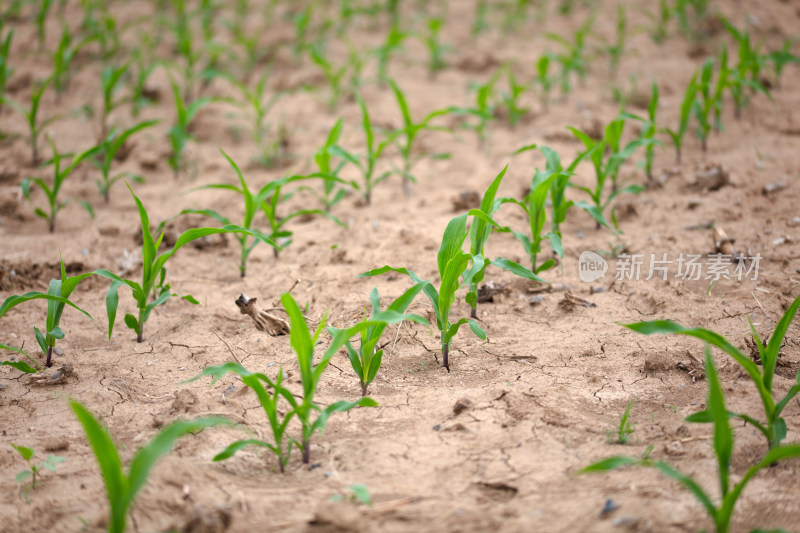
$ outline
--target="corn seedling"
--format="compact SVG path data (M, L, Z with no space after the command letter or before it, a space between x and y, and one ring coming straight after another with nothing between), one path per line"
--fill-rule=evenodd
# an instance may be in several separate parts
M628 404L620 420L618 427L614 431L608 430L606 439L608 443L624 445L629 443L631 436L635 430L630 418L630 412L635 400L631 400Z
M283 368L279 369L277 376L274 381L262 373L251 373L239 364L234 362L229 362L222 365L206 367L202 373L183 383L191 382L206 376L212 377L211 386L228 373L233 373L239 376L243 384L251 389L256 395L268 419L273 437L272 443L257 439L249 439L239 440L232 443L214 457L213 461L221 461L231 457L241 450L249 446L256 446L268 449L277 456L280 473L284 472L289 460L293 446L298 445L297 441L286 434L288 425L297 412L293 409L283 412L279 408L279 404L282 398L290 403L297 403L291 393L282 385L284 374Z
M565 49L562 53L555 56L557 60L561 65L561 84L562 94L565 95L571 92L570 77L573 72L582 83L588 72L588 63L586 57L586 39L594 23L594 17L589 17L573 35L573 40L570 41L558 34L552 33L547 33L545 37L561 45Z
M334 165L332 160L334 155L332 152L333 147L337 145L339 139L343 128L343 119L339 119L329 133L324 145L318 149L314 156L314 161L319 171L315 174L337 178L339 172L345 164L344 160L337 165ZM318 198L323 205L326 212L330 212L330 210L344 198L348 191L342 187L337 187L337 181L333 179L325 179L323 182L323 189L321 194L314 189L305 187L302 188L308 191Z
M564 254L559 234L552 232L543 235L546 222L546 206L548 197L554 182L561 177L563 173L542 172L537 170L532 180L530 191L522 201L512 198L503 198L502 203L512 203L518 205L526 214L529 224L530 234L514 231L512 233L516 239L520 241L530 261L532 273L538 274L555 266L555 260L551 258L539 264L539 255L542 251L542 243L545 239L549 240L552 250L562 258Z
M780 416L787 404L800 392L800 371L797 375L796 382L779 401L773 391L773 380L781 346L787 331L800 305L800 296L789 307L779 321L766 344L762 343L751 322L750 326L763 370L758 369L758 364L734 346L723 335L701 328L687 328L669 320L636 323L626 325L629 329L647 335L658 333L665 334L677 334L695 337L718 348L729 355L748 373L757 389L764 409L765 422L760 422L745 414L729 413L729 416L744 420L760 431L766 437L770 451L777 448L785 437L787 432L786 420ZM694 422L711 422L713 417L709 409L690 416L687 420Z
M668 35L668 26L673 14L672 8L668 0L659 0L656 14L644 8L640 11L649 19L652 24L649 33L651 40L655 43L660 45L665 41Z
M69 204L71 200L59 201L58 196L62 186L67 177L87 158L97 153L100 148L96 146L73 157L71 154L63 154L59 153L53 141L48 137L54 157L46 163L54 168L52 186L48 185L43 179L36 177L24 179L21 184L22 194L31 201L30 190L32 182L39 186L45 194L48 203L49 213L40 208L35 208L34 213L47 222L50 233L55 232L55 223L58 212ZM93 218L95 213L86 201L80 202ZM62 160L72 157L72 162L62 170Z
M154 50L158 43L150 33L143 33L139 35L138 44L132 51L132 59L129 70L132 80L130 100L131 102L131 113L134 118L138 117L142 109L152 101L153 96L148 89L147 84L149 77L155 70L158 64L154 56Z
M487 20L487 14L491 5L488 0L478 0L476 4L475 13L470 32L473 39L474 39L479 35L489 30L490 26Z
M696 73L690 81L686 89L680 110L680 114L678 126L675 130L666 128L663 131L669 135L675 148L676 154L676 163L680 165L682 158L682 153L683 139L688 127L692 111L695 104L698 86Z
M76 69L73 66L73 61L84 47L93 41L93 37L87 37L73 44L72 37L69 27L65 25L62 31L62 35L57 48L53 55L53 86L56 91L57 98L60 98L64 91L68 89L73 74Z
M68 305L80 311L90 318L92 318L87 312L76 305L67 298L59 295L35 291L31 291L22 295L12 295L5 299L0 307L0 318L11 309L22 303L37 299L44 299L48 300L48 305L52 302ZM5 365L10 366L26 373L36 373L39 366L24 350L1 343L0 344L0 349L8 350L23 355L33 366L21 361L1 361L0 366Z
M328 100L328 110L332 113L336 111L342 96L343 90L342 83L349 67L346 65L336 68L322 52L322 47L318 46L310 47L311 59L322 71L329 87L330 93Z
M184 151L188 140L193 139L189 129L192 122L200 110L207 105L215 101L213 98L200 98L191 102L187 107L185 100L176 82L172 79L171 83L176 109L176 120L174 125L169 129L168 134L172 150L171 154L168 158L168 163L173 170L176 180L184 167Z
M626 9L623 5L619 5L617 9L617 18L615 36L614 41L605 45L604 49L609 59L610 72L615 76L617 75L619 64L625 51L627 35L627 18Z
M734 484L731 478L731 462L734 444L733 433L729 423L722 387L709 350L706 345L705 367L709 386L708 401L708 421L713 423L713 450L718 464L718 480L720 491L720 502L718 506L694 478L680 472L667 463L650 459L649 454L653 447L649 447L641 459L622 456L615 456L607 458L582 469L579 473L609 471L628 466L642 466L655 468L690 492L703 507L714 525L714 532L719 533L728 533L730 524L737 500L748 483L759 471L781 460L800 457L800 445L777 446L769 451L760 462L753 466Z
M240 92L240 100L236 103L240 107L246 109L245 115L252 120L250 128L251 132L251 138L259 150L255 160L262 166L267 167L271 166L277 156L277 143L270 143L268 139L271 125L266 121L267 116L279 100L286 94L282 91L277 91L267 97L266 87L268 79L268 72L264 72L253 88L231 76L224 74L219 74L232 83ZM200 99L199 101L211 101L207 99Z
M550 67L552 63L552 58L551 54L545 54L536 62L536 76L533 81L535 85L539 87L539 95L545 112L549 109L550 101L550 93L558 81L556 77L550 75Z
M775 76L775 86L780 87L782 77L786 66L791 63L800 64L800 57L791 53L791 49L795 43L792 39L787 38L782 45L781 49L770 53L765 56L765 60L772 63ZM0 78L2 75L2 65L0 65ZM2 94L2 86L0 86L0 97Z
M576 188L588 194L595 210L587 210L596 220L598 228L602 225L607 225L601 217L606 209L619 194L626 193L636 194L642 191L643 187L639 185L629 185L620 189L618 182L619 169L635 152L638 148L655 140L638 138L623 146L621 140L625 124L625 118L617 118L606 126L603 139L599 141L592 139L585 133L575 128L569 128L590 152L589 157L594 167L596 180L594 188L572 185ZM611 190L606 198L605 194L606 183L611 183ZM610 152L609 158L605 159L606 147ZM615 216L612 209L612 220L616 228Z
M660 142L655 139L655 136L658 131L656 116L658 108L659 96L659 91L657 83L653 81L650 101L647 108L648 114L646 119L637 115L625 112L620 115L621 118L639 120L642 124L642 129L640 137L645 143L645 157L644 168L648 181L652 183L653 177L653 167L655 156L655 148Z
M142 178L136 175L131 175L125 172L116 174L112 176L111 169L117 154L122 148L131 136L140 131L157 124L159 120L150 120L141 122L130 128L121 132L115 130L110 132L99 146L98 157L91 160L101 171L101 179L96 181L98 188L103 196L105 204L109 204L110 188L119 180L127 178L136 182L143 182Z
M701 148L703 152L707 152L707 140L712 127L711 115L716 106L714 96L711 90L711 80L714 70L714 58L708 58L701 67L699 79L697 85L697 93L698 97L694 105L694 114L697 122L696 133L701 142Z
M477 117L477 122L469 127L476 132L480 143L484 142L486 138L486 128L488 121L495 119L495 107L493 103L493 99L495 92L495 85L499 77L500 73L498 72L489 80L486 83L473 86L475 93L475 104L472 108L465 110L467 114Z
M382 153L394 140L398 132L391 134L380 143L376 143L374 131L369 112L362 98L357 94L356 98L362 112L362 127L364 131L366 144L366 153L360 157L353 154L337 144L329 150L332 154L342 158L356 166L362 175L361 183L355 180L351 182L352 187L360 194L366 204L370 206L373 188L389 177L392 172L386 171L376 176L376 165Z
M37 327L33 327L36 340L42 352L46 356L45 367L52 367L52 356L56 341L64 338L65 334L60 327L60 323L66 303L51 299L47 303L46 327L44 335ZM52 279L49 284L48 291L49 295L62 298L68 300L70 296L79 283L89 276L93 275L94 271L71 277L67 276L65 266L61 259L61 279ZM81 308L74 307L85 314L91 319L93 318Z
M441 17L430 17L426 23L426 34L419 36L428 51L429 55L428 67L429 73L432 76L446 68L447 64L444 58L445 54L452 48L440 42L440 36L444 21Z
M115 99L115 94L123 76L128 69L128 63L118 68L110 67L104 68L101 75L102 108L100 116L100 133L98 142L102 142L108 135L109 127L108 122L111 112L127 101L127 99Z
M257 235L251 239L252 235L245 233L237 234L236 237L240 244L240 258L239 269L241 277L245 277L247 260L254 247L260 242L264 242L277 250L280 246L272 239L278 235L267 236L252 227L255 216L259 207L267 198L273 194L275 186L270 183L253 195L238 166L222 149L219 149L236 173L242 188L229 184L213 184L200 187L199 189L211 189L228 190L241 194L245 202L244 209L244 215L240 226ZM180 214L194 213L208 216L226 225L230 225L231 221L217 212L209 209L198 210L186 209Z
M313 4L312 4L293 16L293 23L295 31L295 38L293 41L293 49L295 57L299 59L305 52L308 47L309 47L308 38L312 16L314 8Z
M164 236L163 225L158 228L159 237L155 238L151 230L148 213L132 189L128 186L137 206L140 219L143 239L142 250L142 278L140 283L129 279L124 279L105 269L96 270L95 273L112 281L106 297L106 304L109 323L109 339L112 332L115 321L118 304L118 290L123 284L130 289L138 310L138 317L127 313L124 318L125 325L136 333L138 342L142 342L144 326L154 308L164 304L173 296L179 296L190 303L198 305L198 301L191 295L179 295L172 292L170 284L165 283L166 273L165 264L174 255L176 251L188 243L212 234L241 232L262 239L261 235L241 226L227 225L221 228L192 228L180 234L172 248L157 255Z
M379 347L378 344L384 331L389 324L400 323L407 320L421 324L428 324L427 320L418 315L405 313L406 309L424 286L422 283L417 283L392 302L384 312L380 310L380 299L377 288L373 288L369 296L372 308L371 315L367 318L366 311L362 323L371 322L376 324L367 327L360 332L360 344L356 351L349 340L344 344L352 367L360 381L362 398L367 395L369 385L373 382L382 364L383 352L383 346ZM335 338L342 329L327 327L328 331Z
M14 450L19 454L26 463L28 468L19 472L14 479L19 483L22 483L30 478L30 484L24 489L24 495L27 501L28 490L33 490L41 477L43 470L49 470L55 472L57 465L64 462L65 458L59 456L49 455L41 462L37 465L33 460L35 453L34 449L29 447L21 446L9 443Z
M5 90L7 83L13 72L13 70L9 63L10 49L14 31L10 29L0 43L0 112L3 111L5 103ZM0 25L0 35L2 35L2 25Z
M394 81L390 80L389 82L401 111L403 122L403 127L395 133L399 140L395 143L403 159L403 168L398 172L402 176L405 193L410 196L410 184L415 183L416 179L411 172L416 161L413 156L413 148L415 139L420 132L426 130L433 130L451 132L448 128L430 125L431 121L436 118L454 112L453 107L434 111L425 116L420 122L415 123L411 116L406 97L402 91ZM440 159L447 155L438 155ZM399 142L400 138L404 142Z
M441 281L438 291L430 281L423 280L412 271L406 268L398 268L387 266L365 272L360 277L376 276L389 272L395 272L409 276L414 283L423 284L423 291L432 303L437 328L440 333L443 361L443 366L449 371L449 352L452 340L463 324L467 324L476 336L485 340L486 334L475 319L462 318L451 323L451 309L463 275L465 283L469 284L474 274L483 269L484 259L480 254L476 256L463 252L462 248L468 234L467 227L467 217L472 216L499 227L495 222L482 211L473 209L467 213L451 219L444 232L441 245L437 257L438 270ZM514 271L525 268L503 258L489 262L503 269Z
M727 85L735 104L734 114L737 120L741 118L742 111L749 103L751 93L760 92L771 98L770 93L760 80L762 67L765 62L765 56L761 55L758 50L753 47L750 40L749 32L736 29L726 18L720 17L727 30L738 43L738 62L731 70Z
M384 43L373 52L377 57L378 64L377 73L378 81L382 84L387 84L390 78L389 73L389 65L392 55L401 49L403 41L408 37L408 33L401 30L396 25L392 25Z
M338 412L344 412L358 406L377 406L376 402L367 396L355 401L337 401L323 408L313 401L322 375L333 356L345 343L362 328L371 326L375 324L368 321L338 333L318 363L314 366L314 348L324 328L327 317L327 312L323 317L313 335L310 332L303 315L294 299L288 292L281 296L281 302L288 315L290 323L290 343L297 356L303 390L302 400L298 401L290 394L284 396L290 404L302 426L302 441L299 445L303 452L303 464L310 463L310 441L314 433L323 431L331 414Z
M36 7L35 18L37 41L38 39L38 48L40 52L44 47L46 39L46 24L49 12L53 4L53 0L39 0Z
M470 317L477 320L478 285L484 278L487 267L492 264L526 278L540 281L544 281L533 273L517 264L501 258L491 261L485 261L485 246L495 226L481 218L475 218L469 230L470 253L472 257L473 265L478 267L470 269L465 277L468 287L468 292L465 299L470 307ZM509 199L496 198L497 191L508 169L507 165L495 178L485 192L479 208L487 217L491 218L501 205ZM508 231L507 228L498 228L499 231Z
M31 149L31 166L36 166L40 160L38 148L38 143L39 137L44 129L55 121L60 119L61 115L56 115L40 122L39 115L41 99L44 92L52 81L52 76L43 82L35 85L31 91L30 100L30 104L27 109L12 99L5 97L5 102L9 104L25 118L29 131L29 142Z
M703 21L707 18L709 0L676 0L673 9L674 16L682 33L694 41L699 41L702 36L699 31Z
M126 26L118 25L116 19L109 10L106 2L100 1L87 1L82 3L84 4L84 18L82 23L82 27L85 33L93 40L98 42L100 50L100 58L105 65L114 58L118 54L121 49L121 36ZM96 15L95 11L99 11L99 15ZM135 19L132 23L136 23Z
M511 128L515 128L526 114L531 110L526 107L522 107L520 103L520 97L529 89L528 84L518 83L515 76L511 65L507 65L506 70L506 77L508 85L508 91L500 93L500 100L503 107L509 124Z
M179 420L168 425L159 431L146 445L138 449L132 459L126 473L123 468L118 449L107 430L85 407L76 401L70 400L70 406L83 428L90 446L97 460L105 486L109 505L108 532L113 533L123 533L127 526L127 516L130 508L140 491L145 485L153 467L160 458L170 452L179 438L189 434L195 434L205 429L220 425L231 425L230 421L222 417L205 417L192 420Z

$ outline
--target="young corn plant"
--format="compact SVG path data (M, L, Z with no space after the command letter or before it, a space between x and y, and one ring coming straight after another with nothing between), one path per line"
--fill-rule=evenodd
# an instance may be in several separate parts
M743 353L720 334L701 328L687 328L669 320L663 320L630 324L624 326L635 331L646 335L657 334L676 334L692 336L718 348L732 357L750 376L758 392L763 405L765 421L759 421L747 414L728 413L728 416L745 420L763 434L767 441L770 452L777 449L787 434L786 420L780 416L790 401L800 392L800 370L797 375L796 382L787 392L783 398L778 399L773 391L773 381L780 351L788 329L800 306L800 296L789 307L779 321L766 343L762 343L752 323L750 325L762 368L752 359ZM713 418L710 408L691 416L687 420L693 422L711 422Z
M5 299L0 307L0 318L11 309L22 303L37 299L43 299L48 300L48 304L52 302L60 303L64 305L68 305L80 311L90 318L89 314L65 297L53 294L35 291L31 291L22 295L12 295ZM37 362L33 359L22 349L0 343L0 349L11 351L23 355L31 364L21 361L0 361L0 366L7 365L26 373L36 373L39 366Z
M477 319L478 287L485 277L485 272L490 263L527 279L539 281L544 281L533 273L517 264L502 258L498 258L493 261L485 261L485 246L495 226L482 218L475 218L469 230L470 253L472 257L473 268L466 272L464 278L468 286L468 292L465 299L470 307L470 315L471 319ZM509 200L504 198L496 198L497 191L508 169L507 165L495 178L485 192L478 210L491 219L502 203ZM507 228L496 228L500 231L508 231Z
M642 11L652 24L648 32L652 41L656 44L660 45L665 41L668 35L668 27L673 15L672 8L668 0L659 0L656 14L646 9L642 9Z
M433 77L439 72L443 70L447 67L447 63L443 57L452 49L449 46L441 43L441 32L444 23L444 19L439 17L430 17L426 23L426 34L420 35L420 39L428 51L429 56L428 65L429 76Z
M49 12L53 4L53 0L41 0L37 2L35 16L36 32L38 44L38 50L42 51L44 47L46 39L46 24Z
M774 83L776 88L780 88L782 76L786 66L792 63L796 64L800 63L800 57L790 52L795 43L794 39L787 38L782 45L781 49L768 54L763 58L772 64L774 72L775 79ZM0 65L0 77L2 77L2 65ZM0 86L0 96L2 96L2 86Z
M0 112L4 111L5 101L5 90L8 81L11 77L13 70L9 63L10 49L14 33L12 28L5 35L5 37L0 40ZM0 25L0 35L2 35L2 25Z
M169 129L168 134L172 151L171 155L168 158L168 163L173 170L175 179L179 177L180 172L185 168L184 153L187 142L193 138L190 132L190 126L197 114L201 109L214 101L214 98L199 98L193 101L187 106L184 98L176 82L172 79L171 83L176 109L176 120L174 125Z
M63 463L66 459L59 456L49 455L39 464L34 463L33 460L35 453L34 449L30 447L21 446L10 443L11 447L19 454L26 463L28 468L19 472L14 479L20 484L29 479L31 480L24 493L26 500L28 491L36 488L37 481L39 481L44 470L56 471L57 464Z
M629 443L631 436L635 430L633 425L630 421L630 412L635 400L635 399L629 402L620 420L618 427L614 431L608 430L606 439L608 443L624 445Z
M348 65L344 65L337 68L322 51L322 47L318 46L310 47L310 55L312 60L322 71L329 88L329 95L327 105L330 113L334 113L338 107L344 92L343 83L348 70Z
M138 36L138 46L134 47L131 53L132 57L129 70L132 79L130 91L131 113L133 118L138 118L143 108L154 101L154 96L148 88L148 80L159 64L155 56L155 50L160 42L160 37L155 37L150 33L144 32Z
M71 200L59 201L59 193L65 180L85 159L98 153L99 147L95 146L73 157L69 154L63 154L59 153L53 141L48 137L48 141L51 146L53 157L47 164L51 164L54 170L52 186L47 184L43 179L36 177L24 179L21 183L22 194L31 201L30 190L32 183L38 185L45 194L48 203L49 213L38 207L34 209L34 213L48 223L49 232L53 233L55 229L56 215L69 204ZM80 202L93 218L95 213L86 201ZM62 169L62 160L72 157L71 163Z
M647 108L648 114L646 118L628 112L624 112L619 116L624 119L631 119L640 121L642 125L640 138L645 142L645 156L644 169L649 183L653 181L653 169L655 157L655 147L661 143L656 140L655 136L658 131L656 115L658 110L659 92L657 82L653 81L650 101Z
M268 98L266 87L268 79L268 72L264 72L253 88L232 76L225 74L219 74L232 83L239 91L241 96L237 103L239 107L246 110L245 116L252 119L250 129L252 142L259 148L255 159L258 164L264 167L268 167L272 165L278 156L278 149L279 143L269 142L271 125L266 120L267 116L277 103L286 93L282 91L275 91ZM207 104L212 100L205 99Z
M38 327L33 327L36 340L42 352L46 356L45 367L52 367L52 357L56 341L64 338L66 333L59 327L66 302L50 299L47 303L47 311L45 333L41 332ZM52 279L49 284L48 291L49 295L62 298L68 300L73 291L82 280L96 273L90 272L71 277L67 276L65 266L61 259L61 279ZM93 320L91 316L82 309L76 306L74 307Z
M604 48L609 60L609 65L611 74L616 77L619 67L620 62L625 52L627 36L627 16L626 9L623 5L619 5L617 9L617 16L616 29L614 41L607 44Z
M334 155L332 151L339 141L343 127L343 119L339 119L335 124L329 133L323 146L318 149L314 156L314 161L318 169L315 174L337 178L340 171L347 162L341 161L338 165L334 165L333 160ZM348 191L345 187L337 186L341 184L333 179L323 179L323 188L321 193L312 188L302 187L318 198L324 207L324 211L328 212L345 197Z
M172 292L171 285L165 282L166 274L165 264L179 249L190 242L212 234L241 232L262 240L262 235L241 226L227 225L221 228L202 227L190 229L180 234L172 248L158 255L164 235L163 225L158 228L158 238L152 233L148 214L140 200L128 185L137 207L140 218L143 239L142 250L142 277L141 282L123 278L107 270L96 270L95 273L112 281L106 297L106 304L109 323L109 338L111 337L118 306L118 289L124 285L130 289L138 310L138 315L126 314L124 320L127 327L136 333L137 342L142 342L144 326L154 308L164 304L173 296L179 296L190 303L198 305L198 301L191 295L179 295Z
M56 91L56 98L60 99L62 95L69 87L72 76L76 70L73 66L73 61L83 48L94 40L92 37L86 37L78 42L73 44L72 37L69 27L65 25L62 31L62 36L58 46L53 55L53 86Z
M252 373L236 362L229 362L222 365L206 367L202 373L188 380L184 383L192 382L206 376L212 377L211 386L228 373L233 373L239 376L243 384L252 390L256 395L268 419L274 440L270 442L259 439L244 439L233 442L213 458L215 462L227 459L246 447L255 446L265 448L276 455L280 472L284 473L289 460L293 446L299 446L298 442L287 434L288 425L296 414L294 409L284 411L278 408L282 398L289 403L297 403L290 391L283 386L284 370L280 368L274 381L262 373Z
M738 43L738 62L731 70L727 86L734 101L734 116L738 121L741 117L743 109L750 103L750 95L756 92L761 92L771 99L769 91L761 82L761 71L766 58L752 45L748 31L741 31L736 28L724 17L720 17L727 30Z
M508 92L500 92L500 101L504 109L510 128L514 129L530 110L530 109L521 105L520 100L522 96L530 87L526 84L517 82L511 65L507 65L506 70L506 76L508 84Z
M730 529L730 525L735 506L744 488L759 471L785 459L800 457L800 445L795 444L775 447L769 450L759 463L749 468L736 484L732 478L731 465L734 445L733 432L729 423L729 413L726 408L722 387L708 346L706 346L705 366L709 389L707 405L708 421L713 423L713 450L717 460L720 503L716 505L710 494L692 477L680 472L666 462L652 460L649 456L652 447L648 448L643 458L639 459L623 456L614 456L602 460L582 469L579 473L608 471L630 466L641 466L654 468L689 491L703 507L713 523L715 533L727 533Z
M317 343L326 323L327 312L323 317L312 336L302 312L293 298L288 292L281 296L281 302L288 315L290 324L290 344L297 357L303 390L302 399L298 400L291 394L284 395L302 426L302 438L298 445L303 450L303 464L310 464L310 442L313 435L324 430L330 415L336 412L344 412L358 406L378 406L377 402L368 397L363 397L356 401L338 401L330 404L323 409L314 400L322 374L335 354L345 343L363 327L369 327L375 324L368 321L338 333L317 364L314 364L314 348Z
M124 172L112 175L111 169L118 153L123 147L130 137L138 132L157 124L159 120L150 120L141 122L128 129L121 132L114 130L109 133L99 146L97 155L99 156L91 160L101 170L101 178L96 181L98 188L103 196L105 204L109 203L111 187L117 182L122 179L129 179L132 181L141 183L144 180L139 176Z
M123 78L129 67L128 63L118 68L112 67L107 67L102 71L101 78L102 107L100 115L100 131L98 143L100 143L107 138L109 130L109 118L111 113L117 108L127 102L126 98L115 99L115 94Z
M268 236L260 232L253 227L253 222L259 208L273 193L274 187L269 184L254 194L245 180L237 164L220 148L220 152L226 158L238 177L241 187L229 184L214 184L203 186L195 190L208 189L229 190L241 195L244 200L244 215L240 225L258 236L254 237L246 233L242 233L235 235L240 245L240 260L239 265L240 277L245 278L247 262L250 254L257 244L264 242L278 250L278 244L274 241L272 236ZM193 213L208 216L226 225L230 225L231 221L214 210L206 209L197 210L193 209L184 209L181 214Z
M408 37L408 33L403 31L396 25L392 25L384 43L372 52L376 55L378 63L377 72L378 80L380 84L387 84L390 78L389 71L389 66L392 56L402 48L403 41Z
M698 138L701 142L701 148L703 152L707 152L707 140L712 128L712 112L715 107L715 100L711 88L711 81L714 70L714 58L708 58L701 67L697 90L698 97L693 108L697 125L695 130Z
M467 213L453 218L448 224L444 232L441 245L437 257L438 270L441 281L438 291L430 281L423 280L412 271L406 268L398 268L387 266L365 272L359 277L368 277L380 275L389 272L395 272L409 276L414 283L423 285L423 291L432 304L442 348L443 366L450 372L449 357L451 342L463 324L467 324L476 336L485 340L487 334L474 319L461 318L451 323L451 309L456 299L456 293L460 286L460 280L463 275L465 283L469 284L474 274L483 268L484 259L481 255L474 256L461 250L467 237L467 217L472 216L499 227L493 220L480 210L472 210ZM501 268L513 271L521 266L507 260L498 259L490 262Z
M547 33L546 37L562 46L564 50L561 54L556 55L556 59L561 65L561 87L562 95L566 96L571 90L570 77L574 73L582 84L588 72L588 61L586 57L586 40L594 23L594 16L588 18L576 31L573 36L573 42L555 33Z
M403 122L403 127L395 132L398 141L395 143L403 160L403 166L398 173L402 176L404 188L407 196L411 194L411 183L416 183L416 179L412 172L412 168L417 161L413 154L414 142L421 131L430 130L442 131L452 133L450 129L443 127L430 125L431 121L436 118L454 112L454 108L448 108L434 111L425 116L420 122L415 123L411 115L405 95L394 81L390 79L389 83L395 96L401 111ZM444 154L435 156L443 159L448 155Z
M678 127L675 129L664 128L663 131L669 135L673 143L676 154L676 164L680 165L682 160L683 137L688 129L692 111L696 101L696 97L698 89L697 75L695 74L690 81L685 91L681 106Z
M375 325L368 326L360 332L360 343L357 351L349 340L344 344L352 367L360 381L362 398L367 396L369 386L374 380L381 366L383 357L383 346L377 346L387 325L409 321L421 324L428 324L427 320L417 314L406 314L405 311L416 296L424 287L424 283L417 283L392 302L384 312L380 310L380 299L377 288L373 288L369 296L372 308L371 315L367 318L366 311L362 324L373 321ZM328 332L335 338L342 329L327 327Z
M547 200L554 181L560 178L563 173L541 172L537 170L533 178L530 191L522 202L513 198L503 198L502 203L512 203L518 205L525 213L528 219L530 234L514 231L512 233L516 239L520 241L531 263L531 270L535 275L555 267L556 263L554 258L550 258L540 263L539 256L542 251L542 243L545 239L549 240L552 251L562 258L564 254L560 236L554 232L543 233L546 223Z
M86 407L74 400L70 400L70 407L83 428L90 446L97 460L105 486L109 505L108 532L113 533L122 533L126 530L128 513L140 490L144 487L151 472L158 459L170 452L179 438L189 434L194 434L208 428L220 425L231 425L230 421L222 417L209 416L192 420L179 420L168 425L162 429L145 445L137 450L125 472L119 454L118 449L107 430L91 413Z
M373 189L380 183L385 180L392 174L389 170L376 175L376 165L382 153L394 140L398 133L396 132L387 136L382 142L376 143L375 135L368 109L362 98L358 95L356 98L362 112L362 127L364 131L366 143L366 153L360 157L353 154L337 144L328 150L333 154L340 157L356 166L363 177L361 183L354 180L350 184L362 197L365 204L370 206Z
M41 83L34 85L30 97L30 105L26 108L6 96L4 101L21 114L22 114L27 124L29 132L28 139L31 150L31 158L30 165L35 166L39 164L40 160L38 145L39 138L43 130L53 123L61 118L59 114L40 121L39 114L41 99L44 92L52 82L52 76Z
M542 105L545 112L549 110L550 102L550 93L557 83L557 78L550 75L550 68L553 59L550 53L541 56L536 65L536 76L533 81L535 85L539 87L539 96L542 102Z
M585 133L575 128L569 128L591 153L590 158L594 168L596 180L594 188L572 185L576 188L588 194L592 202L593 211L587 210L595 219L598 229L602 225L607 225L601 216L617 196L624 193L636 194L642 191L643 187L635 184L619 188L618 177L621 166L630 159L638 148L653 142L653 139L638 138L623 146L621 140L625 124L625 118L617 118L606 126L603 139L599 141L592 139ZM605 190L609 181L611 189L607 197ZM612 221L617 228L615 216L612 208ZM609 158L605 158L606 147L610 152Z

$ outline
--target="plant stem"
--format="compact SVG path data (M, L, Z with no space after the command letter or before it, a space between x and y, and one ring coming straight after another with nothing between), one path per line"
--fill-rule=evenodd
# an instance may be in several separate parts
M367 394L368 385L369 384L361 382L361 389L362 397L365 397Z
M137 342L140 343L143 341L143 337L144 317L145 309L139 309L139 317L138 324L139 326L137 334Z
M449 364L449 342L447 343L442 345L443 365L447 370L449 374L450 371Z
M305 464L309 464L310 462L310 443L308 438L304 438L303 441L303 463Z
M48 350L46 359L45 366L49 368L52 367L52 357L53 347L53 343L52 340L49 346L48 345Z

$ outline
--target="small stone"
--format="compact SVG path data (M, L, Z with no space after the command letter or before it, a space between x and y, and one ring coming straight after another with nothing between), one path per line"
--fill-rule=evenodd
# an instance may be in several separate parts
M468 410L473 407L473 403L471 400L464 398L459 398L455 403L453 408L453 412L456 417L463 412Z

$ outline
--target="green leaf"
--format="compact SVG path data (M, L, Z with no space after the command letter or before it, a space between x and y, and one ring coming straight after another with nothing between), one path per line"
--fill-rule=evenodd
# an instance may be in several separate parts
M19 454L28 463L34 455L34 451L31 447L20 446L10 443L10 444Z
M640 460L622 456L613 456L594 463L580 470L579 473L598 472L608 471L632 465L640 464Z

